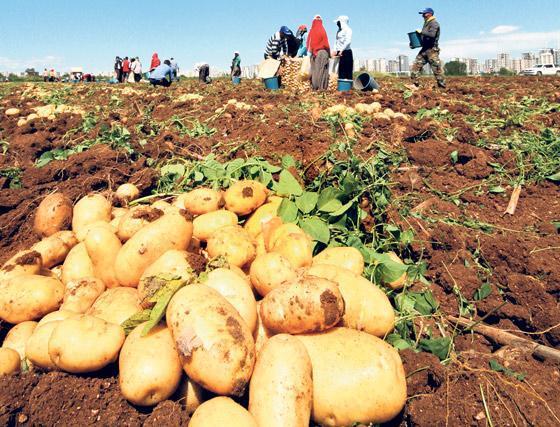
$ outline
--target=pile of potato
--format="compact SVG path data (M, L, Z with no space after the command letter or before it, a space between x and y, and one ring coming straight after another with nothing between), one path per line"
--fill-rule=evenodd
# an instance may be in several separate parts
M32 121L38 119L47 119L52 121L55 120L58 114L67 113L78 114L85 117L85 111L79 107L75 107L62 104L60 105L49 104L42 106L32 108L36 113L31 113L25 117L20 117L17 123L18 128L19 127L23 126ZM17 108L10 108L5 111L6 116L17 116L22 112Z
M149 205L128 205L140 195L136 186L127 183L110 194L89 194L74 204L60 192L49 195L39 204L34 221L35 231L44 238L29 249L17 253L0 269L0 319L13 325L0 349L0 375L25 369L58 370L78 374L98 371L118 361L120 387L124 397L137 406L151 406L169 398L179 399L193 415L190 426L308 426L311 420L324 426L347 426L356 422L365 424L388 422L402 410L406 399L406 380L399 353L382 339L394 328L395 314L385 292L363 277L364 259L356 248L330 247L313 257L311 238L295 224L283 223L276 213L282 200L256 181L240 180L223 192L201 187L170 200L159 200ZM149 310L162 310L163 318L149 332L140 320L127 337L123 326ZM247 408L232 399L248 394ZM167 300L153 299L163 290ZM387 285L400 287L403 281ZM165 293L173 285L175 293Z
M254 105L249 104L239 101L235 99L229 99L228 102L221 107L215 110L215 113L223 113L229 109L231 109L243 111L250 111L256 108Z
M283 87L295 93L300 93L309 91L311 89L310 80L307 78L302 78L301 69L303 58L289 58L287 57L282 59L281 67L279 73Z

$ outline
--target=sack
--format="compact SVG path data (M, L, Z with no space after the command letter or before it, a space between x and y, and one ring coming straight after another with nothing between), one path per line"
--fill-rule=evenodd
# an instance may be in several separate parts
M331 72L332 74L336 74L338 75L339 64L340 62L340 57L338 56L333 59L331 59Z
M258 78L263 79L268 78L275 77L277 73L280 66L280 61L273 59L265 59L259 66L259 73Z
M311 75L311 59L309 56L305 56L302 63L301 67L300 72L302 79L309 79Z

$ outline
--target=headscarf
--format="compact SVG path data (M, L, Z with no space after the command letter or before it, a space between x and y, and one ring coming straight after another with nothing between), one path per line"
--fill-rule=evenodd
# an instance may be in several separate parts
M154 53L152 57L150 68L150 70L152 70L156 68L160 65L161 65L161 62L159 58L157 53Z
M311 30L310 30L307 42L307 48L312 54L314 57L321 50L325 49L330 52L330 48L327 34L324 28L322 20L320 16L316 16L312 24Z

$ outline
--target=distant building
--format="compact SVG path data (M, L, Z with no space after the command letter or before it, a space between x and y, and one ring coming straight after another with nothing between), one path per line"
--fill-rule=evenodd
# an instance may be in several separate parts
M553 49L554 64L557 66L560 66L560 49Z
M392 73L398 73L399 71L399 62L396 60L389 60L388 63L387 72Z
M555 59L553 53L553 49L548 48L546 49L541 49L539 53L539 64L543 65L547 65L554 64Z
M508 70L512 70L512 64L511 55L507 53L501 53L497 55L497 68L496 72L503 68L507 69Z
M457 58L459 57L452 59L455 61L463 63L466 65L466 71L468 75L476 75L480 74L480 68L478 59L474 58Z
M398 71L402 73L406 73L410 71L409 61L409 57L405 55L398 55L397 60L399 65L399 69Z
M513 59L512 62L512 71L518 74L524 69L522 65L523 65L523 60L521 59Z
M533 52L529 52L527 53L523 53L521 58L522 64L522 70L532 68L537 64L537 59Z
M498 63L496 59L487 59L484 63L483 71L486 73L491 73L499 71L499 69L497 69L498 65Z

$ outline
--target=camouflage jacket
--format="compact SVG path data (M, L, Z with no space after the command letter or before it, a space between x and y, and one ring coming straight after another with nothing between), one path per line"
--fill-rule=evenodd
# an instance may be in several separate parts
M439 48L440 26L437 20L433 17L425 21L421 34L422 51L434 48Z

